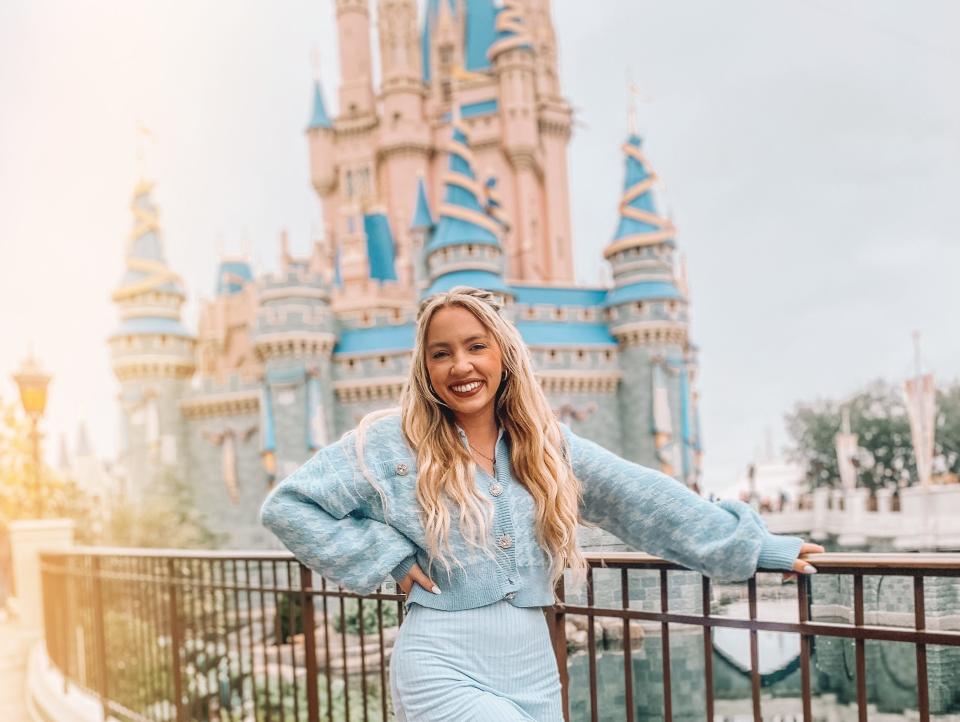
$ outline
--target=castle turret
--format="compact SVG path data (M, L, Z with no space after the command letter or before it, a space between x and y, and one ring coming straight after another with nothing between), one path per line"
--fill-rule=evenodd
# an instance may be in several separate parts
M412 280L413 288L420 293L428 284L428 276L425 264L424 249L435 226L433 216L431 212L423 178L418 180L412 223L409 230L410 238L410 245Z
M527 20L536 54L535 68L538 122L542 159L544 192L547 200L545 204L546 224L542 253L551 259L551 271L553 280L574 282L573 246L569 203L561 201L570 197L567 153L572 134L573 122L572 106L561 95L557 58L557 44L548 0L526 0L524 16Z
M134 502L140 501L145 490L154 486L165 474L182 474L185 448L178 404L195 370L195 337L182 325L180 314L185 295L180 277L166 264L159 226L157 209L151 197L152 184L142 181L136 187L132 204L134 227L127 245L124 275L112 297L120 312L120 323L109 339L113 370L121 385L121 434L123 442L119 458L127 476L126 485Z
M445 196L439 210L439 218L424 251L430 285L423 295L444 291L459 285L467 285L494 291L504 296L513 295L504 281L504 257L499 235L501 229L497 221L488 214L481 203L484 193L475 176L472 166L472 157L465 129L460 121L454 119L452 137L448 145L449 169L445 179Z
M260 448L264 472L270 481L287 474L308 458L310 454L333 440L333 393L331 383L331 355L336 341L334 316L330 303L330 291L324 279L325 254L321 244L315 244L311 257L297 258L290 254L284 242L279 273L262 280L254 341L257 357L263 364L260 399Z
M258 300L258 292L249 259L238 257L222 257L216 275L215 298L201 302L197 339L197 345L200 375L205 378L214 378L221 383L226 383L230 376L237 376L239 380L250 381L260 376L261 368L252 349L250 320L255 316Z
M382 72L380 90L381 118L377 151L380 199L385 204L387 216L393 219L397 228L404 228L409 220L409 195L410 179L426 175L432 146L430 126L426 121L424 107L426 91L421 78L421 65L416 0L380 0L378 23ZM404 267L400 280L409 287L412 280L408 267L413 258L410 235L402 233L396 236L397 255Z
M693 379L697 364L688 337L688 305L674 261L675 231L672 221L660 214L655 203L654 190L657 179L641 149L642 142L638 135L632 133L622 147L626 162L624 188L619 209L619 222L613 239L603 252L612 267L614 285L606 299L611 332L621 345L620 362L626 381L621 388L621 408L623 412L623 446L626 456L633 459L657 459L662 470L690 484L696 481L698 465L694 462L700 441L696 438ZM636 413L637 409L648 409L649 414Z
M379 0L378 11L378 29L382 70L380 88L385 102L396 103L396 95L412 95L414 101L423 100L423 85L421 81L421 59L419 55L419 34L417 28L417 8L415 0ZM384 116L389 119L391 114L385 105ZM396 110L392 106L389 110Z
M312 114L306 131L308 137L310 161L311 181L318 195L323 198L332 193L336 185L336 166L333 152L334 144L334 133L333 126L326 109L319 77L315 81Z
M342 117L353 117L374 114L374 98L372 82L372 66L370 46L370 21L368 4L370 0L335 0L338 35L341 81L339 92L340 103L339 112Z
M538 177L543 173L538 148L539 143L535 91L535 61L533 48L518 5L508 0L499 11L496 20L497 37L489 49L488 54L499 82L499 109L502 128L501 146L515 174L515 198L513 206L516 210L516 223L512 237L514 245L510 253L510 272L512 278L542 280L552 277L552 258L539 247L544 225L542 189Z

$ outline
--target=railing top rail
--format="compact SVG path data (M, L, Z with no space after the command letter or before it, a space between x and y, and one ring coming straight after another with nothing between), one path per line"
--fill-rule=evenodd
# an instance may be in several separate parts
M960 553L933 552L931 553L826 553L805 555L804 559L808 561L821 571L847 571L854 570L868 573L872 570L888 572L895 570L913 571L950 572L960 571ZM685 569L682 566L645 553L627 552L585 552L584 557L592 566L608 566L618 568L640 566L654 568ZM762 569L760 571L780 571Z
M44 551L40 554L44 556L76 556L123 557L192 559L270 561L290 561L294 559L293 555L286 551L236 550L208 550L165 548L77 546L68 549Z
M825 572L835 571L840 572L860 571L868 574L872 571L882 571L888 574L901 569L906 573L921 571L934 572L960 572L960 553L936 553L835 553L813 554L805 556L818 570ZM293 555L286 551L152 549L144 548L109 547L75 547L67 550L44 552L51 556L83 556L161 558L254 561L294 561ZM589 552L584 554L587 561L594 566L683 569L684 567L649 554L634 552Z

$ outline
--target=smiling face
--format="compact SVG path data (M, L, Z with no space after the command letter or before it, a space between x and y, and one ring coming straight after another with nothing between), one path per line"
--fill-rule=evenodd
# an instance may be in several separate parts
M438 310L431 319L426 334L426 366L430 381L438 397L449 406L458 420L468 417L483 417L494 412L497 391L501 382L503 371L501 352L495 340L480 321L468 310L460 306L448 306Z

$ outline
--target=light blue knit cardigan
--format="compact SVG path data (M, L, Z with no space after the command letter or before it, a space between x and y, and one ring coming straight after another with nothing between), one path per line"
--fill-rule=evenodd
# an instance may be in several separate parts
M386 519L380 495L358 469L354 432L320 451L273 490L262 505L261 520L301 562L330 581L358 594L371 594L389 575L401 580L415 562L440 586L440 596L414 585L407 602L444 610L469 609L506 599L517 606L550 606L554 601L547 557L534 538L534 500L511 473L508 438L501 431L495 449L496 479L477 468L476 484L494 506L490 541L493 557L470 551L459 531L456 513L452 516L450 544L461 564L448 573L436 562L428 569L425 536L416 501L416 457L402 434L399 416L389 416L373 423L366 433L363 460L382 488L387 502ZM629 545L721 580L745 580L759 568L788 571L799 554L802 539L769 534L759 516L743 502L709 503L667 475L630 462L575 434L563 425L574 472L583 486L581 518L611 532Z

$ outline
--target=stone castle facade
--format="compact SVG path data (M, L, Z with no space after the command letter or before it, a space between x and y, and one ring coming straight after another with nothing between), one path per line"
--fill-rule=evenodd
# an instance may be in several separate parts
M417 302L428 294L463 284L490 289L503 297L534 358L541 382L557 414L577 432L636 462L662 469L693 486L700 474L695 348L689 337L688 287L676 251L674 225L655 206L655 176L634 133L624 141L625 179L614 235L601 252L613 273L609 288L575 284L566 157L572 126L571 107L561 94L549 0L519 0L496 6L492 0L430 0L419 26L416 0L378 0L381 83L373 87L368 0L335 0L340 59L339 116L330 117L318 81L308 130L311 176L322 210L324 232L307 257L294 257L283 240L279 273L259 276L246 259L222 259L214 299L203 304L195 334L181 322L185 285L166 262L150 183L140 182L133 198L134 227L127 248L125 273L113 295L121 319L109 342L120 393L122 444L119 463L134 502L166 475L187 481L213 529L226 535L231 548L272 545L256 520L259 506L270 487L372 410L396 404L408 370Z

